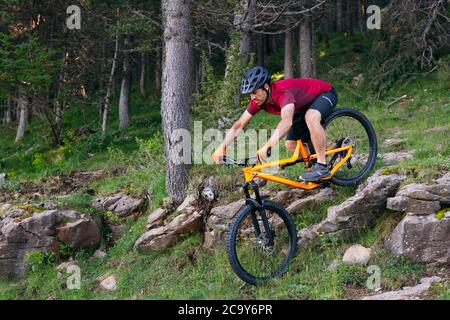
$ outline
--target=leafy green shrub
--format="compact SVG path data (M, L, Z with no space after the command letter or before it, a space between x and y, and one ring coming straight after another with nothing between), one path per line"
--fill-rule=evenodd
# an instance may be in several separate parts
M355 286L364 287L369 275L366 271L365 267L361 265L357 264L349 265L343 263L338 265L337 270L337 275L338 281L342 286L351 285Z
M131 168L137 169L142 168L154 167L154 166L159 168L164 162L164 157L163 138L161 133L157 133L150 139L146 140L135 138L135 140L138 146L138 150L135 151L130 154L126 154L121 150L117 148L108 147L108 153L111 160L116 163L123 164Z
M62 259L66 259L70 257L71 256L73 251L71 247L70 246L63 243L62 243L59 248L59 253Z
M56 263L57 259L55 253L50 251L49 252L31 251L33 252L28 252L25 256L25 261L28 265L31 270L33 271L37 271L42 269L48 266L53 265Z

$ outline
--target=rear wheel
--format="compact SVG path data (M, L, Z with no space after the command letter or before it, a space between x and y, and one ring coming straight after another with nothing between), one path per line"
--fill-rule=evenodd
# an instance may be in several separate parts
M295 226L287 211L279 205L269 201L265 201L264 207L271 231L274 235L274 239L272 243L266 233L260 213L253 205L245 205L236 215L230 225L227 240L227 252L230 263L234 271L240 279L250 284L255 285L264 283L274 278L280 277L287 270L289 263L295 255L297 244L297 239Z
M338 185L347 186L354 185L360 182L374 166L377 154L377 142L375 130L368 119L360 112L355 110L354 109L339 109L333 112L325 121L324 126L326 130L327 144L327 148L337 148L349 145L352 145L352 155L347 161L333 176L330 181ZM340 160L346 156L346 151L329 156L327 160L331 170Z

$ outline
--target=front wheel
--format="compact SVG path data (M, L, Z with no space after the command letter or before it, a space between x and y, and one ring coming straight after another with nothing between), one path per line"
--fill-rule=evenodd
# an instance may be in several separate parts
M229 231L227 237L227 250L229 261L234 271L240 279L250 284L255 285L262 284L274 278L280 277L287 270L289 263L295 255L297 244L296 228L288 212L278 204L266 200L263 205L270 228L269 228L273 235L273 241L268 236L261 215L255 206L249 204L243 207L236 215L230 224Z
M338 185L346 186L355 185L363 179L373 167L375 163L377 154L377 140L375 131L369 120L360 112L356 110L347 108L335 110L326 120L324 124L327 140L327 148L338 148L350 145L352 146L352 156L339 168L330 181ZM346 155L345 151L340 153L332 155L328 159L330 170Z

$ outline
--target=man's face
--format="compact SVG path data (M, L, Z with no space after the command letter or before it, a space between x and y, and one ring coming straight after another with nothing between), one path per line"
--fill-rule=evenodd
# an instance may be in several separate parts
M254 101L260 106L265 102L267 98L267 94L265 90L261 88L260 88L250 93L250 97L252 101ZM264 86L267 90L268 85L266 84Z

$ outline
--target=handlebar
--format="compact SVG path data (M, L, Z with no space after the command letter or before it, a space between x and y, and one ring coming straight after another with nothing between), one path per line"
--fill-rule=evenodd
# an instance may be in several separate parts
M257 157L251 157L239 160L237 160L223 156L220 160L220 164L226 165L228 166L235 165L245 167L253 165L251 166L253 166L257 164ZM254 163L251 163L252 160L255 160Z
M227 165L236 165L240 166L245 167L252 165L253 166L257 164L258 160L256 156L246 158L239 160L232 159L225 156L220 157L220 164ZM272 148L270 146L267 150L267 157L270 157L271 155ZM254 161L254 163L250 163L250 161Z

